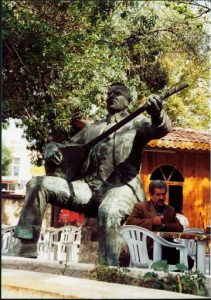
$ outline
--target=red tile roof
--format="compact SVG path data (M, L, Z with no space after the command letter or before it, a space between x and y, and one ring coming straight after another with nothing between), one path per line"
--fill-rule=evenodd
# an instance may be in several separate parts
M187 129L178 127L174 127L172 131L162 138L158 140L153 140L148 143L148 146L153 148L157 147L162 148L177 148L184 149L205 150L210 150L211 135L209 130L205 130Z
M205 150L211 150L211 135L209 130L200 130L192 129L188 128L174 127L172 131L162 138L157 140L153 140L148 143L146 147L153 148L172 148L176 149L177 148L184 149ZM76 122L76 126L81 129L82 128L88 123L92 123L92 120L77 120Z

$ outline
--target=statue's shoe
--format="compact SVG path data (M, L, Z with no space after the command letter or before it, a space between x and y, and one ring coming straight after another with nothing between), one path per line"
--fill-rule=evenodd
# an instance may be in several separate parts
M7 256L14 256L30 258L37 258L38 255L37 250L37 245L36 243L21 241L23 240L18 239L18 241L11 249L6 252L2 252L2 255Z

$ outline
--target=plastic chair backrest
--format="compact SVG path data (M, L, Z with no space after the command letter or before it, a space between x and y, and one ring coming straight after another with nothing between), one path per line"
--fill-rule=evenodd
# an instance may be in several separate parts
M52 244L54 247L54 258L58 260L64 260L64 255L66 260L66 261L73 262L77 262L78 260L78 252L81 239L81 227L71 226L67 225L67 226L62 227L57 230L57 234L59 232L61 233L60 237L57 242L53 241Z
M75 229L75 234L74 243L79 245L81 243L81 239L82 233L81 227L77 227L76 231Z
M6 253L7 252L11 249L18 243L18 239L14 238L14 231L16 227L16 225L10 225L8 226L4 226L1 230L1 236L2 242L1 240L2 246L1 244L2 249L2 253Z
M121 228L123 229L120 229L120 234L126 242L129 248L129 250L131 258L131 266L144 267L148 267L151 262L148 255L146 240L146 235L142 232L135 229L131 228L125 230L125 228Z
M46 231L42 229L40 233L39 239L37 243L37 247L38 257L40 259L48 259L50 257L49 240L48 241L49 237L49 236Z
M56 236L55 241L66 242L74 242L75 238L75 235L78 230L78 227L74 226L70 226L69 225L58 228L54 231L56 232L52 234Z
M74 231L76 231L72 228L63 228L61 232L60 241L61 242L73 242L74 236Z

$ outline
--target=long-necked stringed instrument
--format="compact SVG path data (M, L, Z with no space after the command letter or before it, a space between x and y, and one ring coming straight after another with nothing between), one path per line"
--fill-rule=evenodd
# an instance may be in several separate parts
M46 163L45 167L46 169L46 175L53 176L59 176L65 178L69 181L74 180L77 175L81 169L88 155L91 148L98 143L120 128L143 112L147 110L147 102L141 106L136 110L116 124L92 140L86 144L81 145L75 144L69 144L59 147L59 150L62 152L63 158L62 162L58 165L50 163ZM180 91L190 85L187 83L183 83L166 91L160 96L160 100L163 100Z

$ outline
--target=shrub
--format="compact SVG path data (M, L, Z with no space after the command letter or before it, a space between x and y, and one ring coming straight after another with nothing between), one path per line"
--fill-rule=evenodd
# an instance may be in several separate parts
M115 283L128 284L128 276L125 274L130 271L129 270L125 268L118 268L101 265L96 266L93 270L89 271L89 277L96 280L110 282Z
M155 270L146 273L142 276L135 279L128 274L130 270L126 268L103 266L105 265L99 265L90 271L88 275L91 279L115 283L136 285L142 287L158 289L176 292L203 296L207 296L206 279L203 273L197 271L188 271L185 265L181 264L176 265L179 272L175 274L171 272L167 272L168 266L166 261L158 261L150 266ZM155 271L163 271L162 275Z

